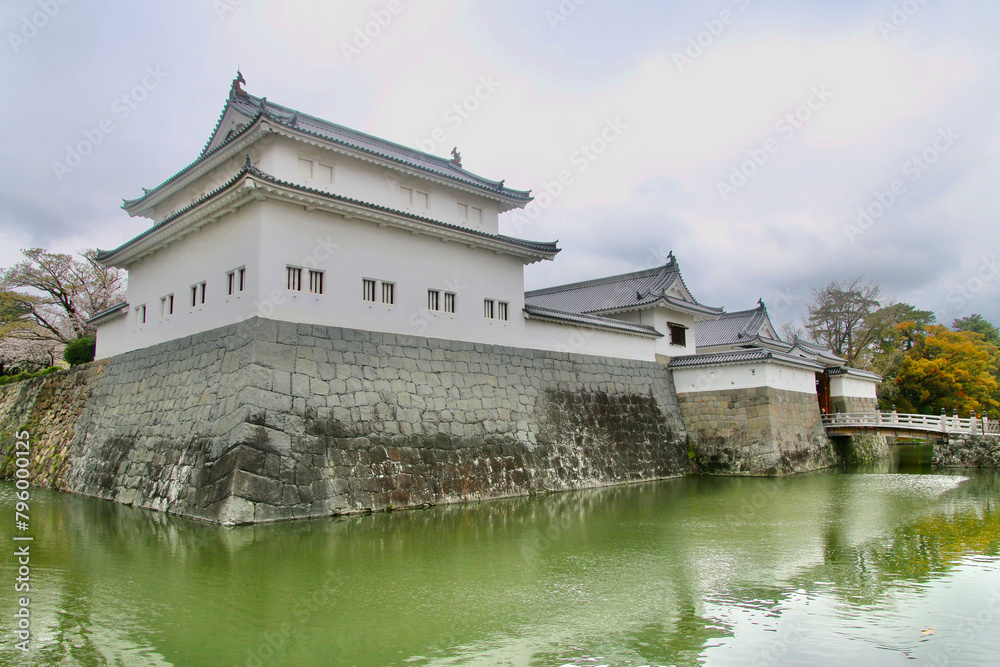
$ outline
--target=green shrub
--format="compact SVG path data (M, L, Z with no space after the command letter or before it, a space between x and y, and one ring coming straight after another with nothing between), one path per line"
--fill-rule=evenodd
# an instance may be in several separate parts
M79 338L67 344L64 351L63 356L64 360L72 366L83 364L94 360L96 342L94 336L88 336Z

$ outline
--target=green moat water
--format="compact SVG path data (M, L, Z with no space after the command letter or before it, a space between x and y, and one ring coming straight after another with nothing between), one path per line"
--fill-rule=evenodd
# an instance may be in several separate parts
M225 529L100 501L35 489L31 493L31 654L13 650L16 564L13 485L0 485L0 536L5 556L0 559L0 664L63 665L348 665L369 666L490 665L793 665L1000 664L1000 475L991 471L929 471L926 448L912 448L879 465L776 479L690 478L618 488L384 514Z

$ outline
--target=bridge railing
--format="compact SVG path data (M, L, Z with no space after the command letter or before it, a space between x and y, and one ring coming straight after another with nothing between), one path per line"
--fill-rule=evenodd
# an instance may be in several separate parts
M986 416L963 418L958 416L910 414L891 412L852 413L822 414L823 425L828 428L846 428L855 427L891 430L895 428L902 430L911 430L931 432L967 434L982 434L1000 437L1000 422L989 420Z

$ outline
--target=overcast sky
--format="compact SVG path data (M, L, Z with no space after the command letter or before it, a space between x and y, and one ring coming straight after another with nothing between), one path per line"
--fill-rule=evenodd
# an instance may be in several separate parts
M885 296L936 311L943 322L977 311L1000 323L998 103L1000 99L1000 3L965 0L640 2L601 0L354 1L176 0L167 3L102 0L5 0L0 6L1 52L0 266L10 266L28 245L66 251L118 246L150 224L120 211L121 201L158 184L196 158L218 119L238 66L254 95L385 138L445 156L457 144L467 169L537 195L530 217L501 216L501 231L534 240L559 240L563 250L556 260L527 268L528 289L650 267L675 251L692 294L704 304L740 311L763 297L777 323L799 316L813 287L862 274L881 282Z

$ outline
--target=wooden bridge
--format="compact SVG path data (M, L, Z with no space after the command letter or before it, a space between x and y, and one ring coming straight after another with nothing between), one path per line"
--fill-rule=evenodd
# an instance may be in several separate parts
M981 417L960 418L957 414L949 416L943 413L938 416L914 414L900 414L893 411L888 412L823 414L822 418L824 426L830 436L845 436L876 432L892 437L929 440L966 435L984 435L1000 437L1000 422L990 421L985 415Z

